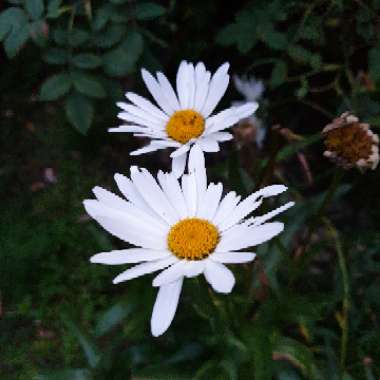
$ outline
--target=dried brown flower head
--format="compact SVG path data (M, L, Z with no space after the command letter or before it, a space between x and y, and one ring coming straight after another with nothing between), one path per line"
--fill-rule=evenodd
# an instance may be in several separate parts
M325 138L324 143L326 147L324 155L332 161L345 169L357 168L361 171L368 169L375 169L379 161L379 137L371 131L369 124L361 123L358 118L349 112L345 112L339 117L335 119L323 129L322 133Z

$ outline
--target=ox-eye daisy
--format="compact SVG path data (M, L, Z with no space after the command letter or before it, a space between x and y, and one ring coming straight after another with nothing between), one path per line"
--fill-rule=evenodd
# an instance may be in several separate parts
M158 172L158 183L147 170L132 167L130 178L116 173L115 180L121 193L125 196L126 200L100 187L95 187L93 191L97 199L83 201L87 211L102 227L115 236L139 248L131 248L96 254L91 258L91 262L111 265L128 264L138 264L120 274L113 280L115 284L153 272L161 271L153 280L153 286L159 288L151 319L151 330L154 337L164 333L170 325L175 315L184 278L203 274L214 290L221 293L230 293L235 283L234 274L224 265L251 262L255 257L254 253L240 250L266 242L278 234L283 230L283 223L267 221L292 206L292 201L262 216L248 217L252 212L260 206L264 198L276 195L286 190L284 185L276 185L268 186L252 194L243 200L234 192L229 192L222 198L223 187L221 183L207 185L207 181L203 158L200 148L196 148L191 151L189 161L189 174L184 174L179 182L173 173Z
M146 137L152 140L149 145L130 153L136 155L167 148L173 148L176 150L171 153L172 161L172 170L178 178L184 171L186 163L187 153L193 145L198 145L202 152L217 152L219 148L219 142L230 140L233 136L224 130L232 126L242 119L252 115L259 105L254 101L228 108L211 117L212 113L227 89L229 81L228 69L229 63L222 64L213 75L207 70L202 62L195 65L182 60L177 73L176 82L176 93L165 75L160 72L156 72L156 78L143 68L142 77L148 89L159 107L155 106L148 100L132 92L127 92L126 97L131 103L120 102L116 104L123 110L117 116L127 123L118 127L109 129L110 132L130 132L137 136Z

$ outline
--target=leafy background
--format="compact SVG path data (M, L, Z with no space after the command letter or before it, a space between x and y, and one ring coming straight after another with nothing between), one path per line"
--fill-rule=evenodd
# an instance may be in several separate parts
M380 1L317 0L309 1L268 0L223 2L194 0L150 2L125 0L7 0L0 5L1 72L0 187L2 202L0 213L0 379L80 380L97 379L222 379L289 380L312 379L341 380L362 379L373 380L380 377L379 325L380 257L378 170L362 175L354 171L342 173L322 157L321 129L338 114L349 109L376 128L380 125ZM88 258L95 253L123 246L86 217L81 202L98 183L111 189L113 172L127 172L132 162L150 169L169 168L167 153L131 159L128 152L144 143L130 136L108 134L106 128L117 125L115 103L128 88L146 95L138 69L163 70L173 79L180 60L204 61L212 70L228 59L232 73L254 75L265 82L265 98L258 113L268 131L262 150L249 142L225 144L221 153L208 156L209 174L244 195L261 186L281 181L291 188L286 198L295 200L298 205L281 217L287 228L281 236L258 250L259 259L251 265L235 267L238 283L230 297L211 293L203 279L187 280L176 318L169 331L160 339L150 337L149 320L155 295L148 277L115 287L110 282L119 269L88 264ZM242 97L230 86L222 106Z

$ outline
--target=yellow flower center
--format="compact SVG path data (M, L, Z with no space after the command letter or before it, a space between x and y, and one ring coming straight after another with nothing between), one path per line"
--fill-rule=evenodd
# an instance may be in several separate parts
M211 254L214 250L219 240L219 233L216 227L206 220L197 218L188 218L180 221L171 228L168 235L168 248L179 258L189 260L202 260Z
M367 134L366 130L362 129L358 123L353 123L353 124L342 126L344 127L333 129L328 132L325 142L326 147L329 151L334 152L339 156L351 164L355 164L360 159L366 159L370 156L373 142L371 137Z
M172 115L168 122L166 126L166 131L169 137L183 144L187 143L190 139L199 137L203 132L205 128L205 121L202 115L197 112L191 109L185 110L177 111Z

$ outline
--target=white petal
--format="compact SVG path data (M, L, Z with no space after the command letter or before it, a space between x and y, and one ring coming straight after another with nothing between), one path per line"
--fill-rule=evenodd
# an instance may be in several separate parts
M113 279L113 283L115 284L135 278L139 277L143 275L157 271L166 268L174 263L178 260L175 256L170 256L170 257L151 262L142 263L135 266L123 272Z
M180 109L180 105L177 97L170 83L167 78L163 73L159 72L157 74L157 78L162 90L166 97L172 108L176 111Z
M219 145L214 139L206 137L203 137L198 140L198 144L199 144L203 151L208 152L217 152L220 150Z
M192 174L183 175L182 178L182 189L186 203L188 211L188 216L191 217L195 216L197 208L197 190L195 177L194 173L190 173Z
M257 254L250 252L216 252L210 256L209 259L218 262L227 264L229 263L234 264L250 262L254 260Z
M206 136L209 138L215 139L213 140L221 142L232 140L230 139L233 139L233 135L231 133L227 132L216 132Z
M220 252L236 251L242 249L243 249L261 244L271 239L282 231L284 227L283 223L274 222L261 225L257 227L240 226L236 226L236 228L232 228L222 235L221 239L215 250L215 251Z
M198 144L194 144L190 151L189 155L188 166L188 173L195 173L196 182L197 186L197 192L199 200L203 198L207 185L207 177L205 165L205 159L204 154L202 150Z
M235 192L230 192L225 195L225 196L220 203L218 210L217 210L214 218L213 221L217 226L219 226L224 222L226 217L233 211L240 199L240 196L237 196Z
M177 281L163 286L159 289L156 300L154 306L151 319L151 327L152 335L156 337L163 334L169 327L174 317L178 304L180 294L182 289L183 277Z
M115 209L119 211L122 211L129 212L130 208L130 206L125 200L113 193L99 186L95 186L92 190L96 197L96 198L107 206Z
M109 265L116 265L133 263L137 263L145 261L152 261L167 257L171 255L171 252L164 250L157 250L137 248L133 248L129 249L119 250L114 250L110 252L105 252L99 253L91 257L90 260L93 263L97 263Z
M238 204L232 212L231 214L226 216L225 220L219 225L221 231L227 230L229 228L235 225L248 215L259 207L262 203L262 199L256 200L256 198L249 196Z
M176 83L177 88L177 92L181 108L183 109L187 109L188 100L189 96L189 92L187 87L188 77L188 65L186 61L182 61L177 72Z
M172 158L172 172L175 177L178 178L184 173L186 164L186 160L187 156L186 153Z
M181 260L170 267L164 270L154 278L153 283L153 287L158 287L172 282L175 281L184 276L185 272L186 265L189 263L185 260Z
M194 105L194 109L198 111L202 109L208 93L209 88L209 84L211 75L210 72L206 71L204 64L201 62L196 65L195 70L195 79L196 85Z
M235 283L235 279L233 273L226 267L222 264L208 260L205 269L204 274L206 279L210 284L214 290L220 293L230 293Z
M137 189L146 202L160 217L171 225L177 221L176 213L163 192L151 174L145 169L141 169L141 171L136 171L131 173L131 177Z
M164 179L160 183L166 195L173 207L177 212L181 219L186 218L187 216L187 208L185 200L180 186L175 176L171 174L167 173L163 173Z
M187 81L186 85L188 94L186 108L188 109L192 109L194 108L195 96L195 85L196 87L195 80L195 73L193 64L189 63L188 62L187 69Z
M117 117L127 122L135 123L138 125L144 126L150 129L156 129L160 131L164 130L165 124L161 123L163 122L157 121L153 122L147 119L135 115L128 112L123 111L123 112L118 113Z
M207 118L212 112L223 96L228 86L229 80L229 76L227 73L229 67L229 63L224 63L226 64L221 65L215 73L212 78L210 82L208 94L206 101L202 108L201 112L203 116Z
M146 146L138 149L129 153L131 154L129 155L133 156L151 152L172 147L177 147L178 145L174 142L171 141L153 140Z
M140 118L148 123L146 124L151 126L155 125L160 129L164 129L165 123L166 125L167 120L164 121L162 118L159 118L138 107L131 104L124 103L122 102L118 102L117 105L125 111L130 114Z
M221 183L216 185L211 183L208 187L207 190L201 199L201 201L197 213L198 218L203 218L212 221L215 215L215 213L219 205L220 200L222 195L223 187Z
M143 69L141 70L142 76L142 77L148 89L157 103L163 110L167 115L172 115L175 111L175 109L171 107L171 106L166 97L163 93L161 88L154 77L147 71L147 70Z
M137 106L149 113L159 118L165 123L169 120L168 116L152 103L148 100L136 94L131 92L127 92L126 97L133 103Z
M190 278L195 277L202 273L203 273L205 266L206 261L205 260L201 260L197 261L193 260L194 261L189 261L184 269L185 271L185 277Z
M279 207L278 208L267 213L261 216L251 218L246 220L246 222L255 226L260 225L271 219L281 213L294 206L295 202L289 202L284 205Z
M189 151L190 147L190 143L189 142L178 148L178 149L171 153L170 157L173 158L180 156L184 154L188 151Z
M143 197L140 194L131 180L125 176L121 174L117 173L114 178L120 191L130 202L150 215L154 216L158 219L157 222L162 219L157 217L158 216L150 207L145 201Z

